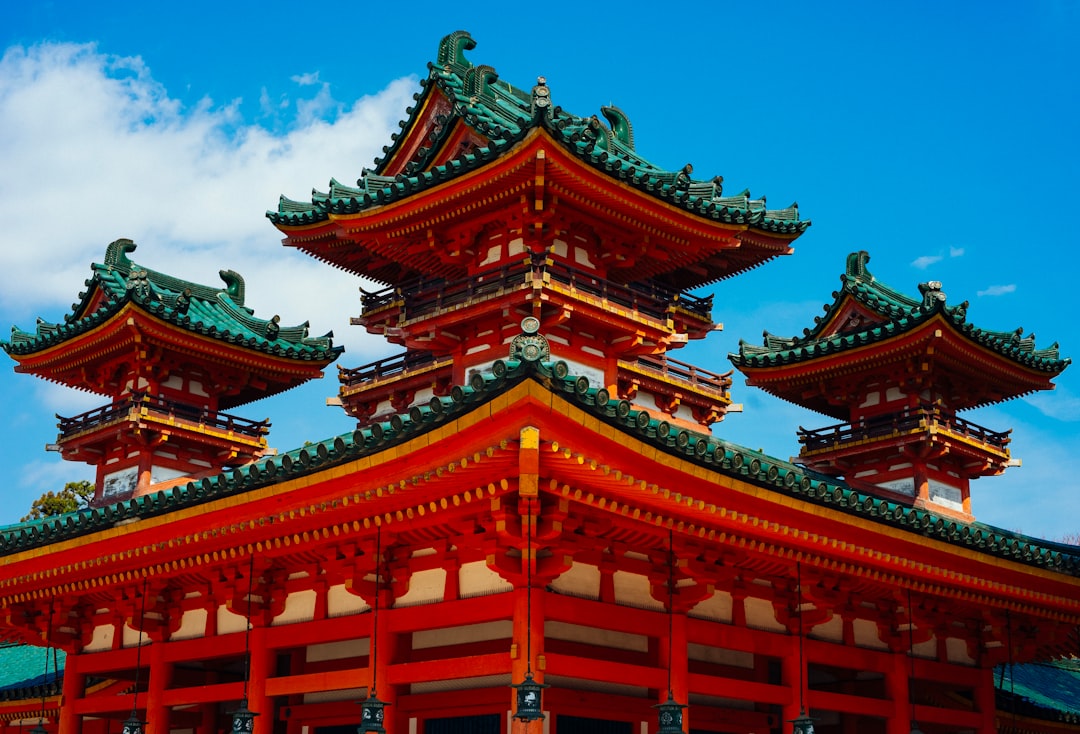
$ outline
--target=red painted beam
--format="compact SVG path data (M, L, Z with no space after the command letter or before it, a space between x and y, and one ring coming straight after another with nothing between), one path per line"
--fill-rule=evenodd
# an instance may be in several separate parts
M271 697L275 696L292 695L309 693L328 690L340 690L360 688L366 688L370 686L371 678L368 668L354 669L348 669L296 675L283 677L271 678L266 681L266 694Z
M419 682L461 678L478 677L509 673L511 668L511 658L507 652L484 655L391 665L388 673L389 683L402 685Z

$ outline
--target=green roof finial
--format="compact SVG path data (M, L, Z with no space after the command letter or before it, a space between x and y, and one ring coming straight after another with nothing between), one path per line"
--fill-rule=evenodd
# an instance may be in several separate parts
M472 67L472 63L465 58L464 51L475 49L476 43L467 31L460 30L447 35L441 40L437 57L438 66L450 65L465 69Z

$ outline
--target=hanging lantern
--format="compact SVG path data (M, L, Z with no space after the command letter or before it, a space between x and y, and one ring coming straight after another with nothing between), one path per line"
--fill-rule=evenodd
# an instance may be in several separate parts
M47 734L46 730L43 724L43 720L39 719L39 721L37 725L31 729L29 734Z
M911 727L910 734L924 734L918 727L918 722L912 721Z
M357 730L359 734L364 734L370 732L377 734L385 734L384 721L384 707L391 705L379 699L373 690L371 696L360 702L361 710L361 723Z
M534 681L531 670L527 670L523 683L510 685L517 691L517 710L513 718L527 722L544 719L541 698L542 690L548 686Z
M790 721L793 725L792 734L814 734L814 730L813 719L806 715L805 711L801 709L799 716L795 719Z
M144 722L138 718L137 712L133 710L131 715L123 724L122 734L143 734Z
M673 692L670 689L667 700L652 707L658 710L658 716L659 726L657 734L682 734L683 730L683 710L686 706L675 701L673 696Z
M253 727L253 720L258 714L249 709L247 699L243 698L238 709L232 712L232 734L251 734Z

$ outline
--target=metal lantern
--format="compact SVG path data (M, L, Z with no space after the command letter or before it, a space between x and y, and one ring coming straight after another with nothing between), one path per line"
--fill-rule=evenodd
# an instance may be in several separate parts
M232 713L232 734L250 734L253 730L253 720L258 714L249 709L247 699L245 698L241 700L239 708Z
M790 722L794 725L792 730L793 734L814 734L814 730L813 719L806 715L805 711L801 709L799 716Z
M39 719L39 721L37 725L31 729L29 734L47 734L46 730L43 724L43 720Z
M923 734L923 732L918 728L918 724L914 721L912 721L911 726L910 734Z
M361 722L358 728L358 734L364 734L370 732L378 734L385 734L384 721L384 707L391 705L379 699L373 690L371 696L360 702L361 710Z
M548 686L534 681L531 670L528 670L525 675L523 682L519 684L510 684L517 692L517 710L513 718L528 722L544 719L541 700L542 690Z
M144 721L140 720L136 712L134 710L130 717L123 723L122 734L143 734Z
M659 726L657 734L682 734L683 730L683 710L686 706L675 701L673 696L673 692L669 690L668 699L664 702L653 706L658 712L658 718Z

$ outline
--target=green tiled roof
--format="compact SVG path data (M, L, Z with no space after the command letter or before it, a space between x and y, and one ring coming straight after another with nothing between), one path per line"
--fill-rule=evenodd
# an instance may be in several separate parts
M536 128L544 128L571 154L615 179L704 218L720 222L744 225L767 233L800 234L811 222L800 220L797 203L782 209L767 209L765 197L753 198L747 190L733 196L723 194L721 176L704 180L694 179L690 163L675 172L651 163L636 152L631 122L617 106L600 108L609 125L603 124L597 116L579 117L552 103L551 91L542 77L528 93L500 79L492 66L474 66L463 54L476 44L466 31L458 31L442 39L436 62L428 65L429 75L422 83L422 91L414 96L418 103L406 110L410 117L399 124L403 131L410 129L435 90L451 102L449 114L441 117L427 144L406 166L404 173L392 177L381 174L407 136L395 133L392 146L384 147L384 158L375 160L376 170L363 172L355 187L332 180L328 192L315 191L309 203L281 197L277 211L266 212L269 219L280 226L299 226L327 220L330 214L350 214L395 201L485 165L502 155ZM489 143L440 165L432 165L456 118L485 138Z
M473 375L468 386L454 386L449 397L438 397L385 421L229 471L152 494L95 509L0 528L0 557L108 528L123 520L156 516L307 475L386 450L440 426L444 422L482 406L526 379L539 381L561 397L625 433L656 446L658 450L699 465L718 475L733 477L777 493L863 517L902 532L913 533L997 557L1080 577L1080 547L1041 540L978 523L966 523L925 510L875 497L850 487L845 482L705 433L679 429L645 411L635 410L627 400L613 400L606 389L590 388L587 378L571 376L566 362L547 363L498 360L489 372Z
M234 271L221 271L220 275L226 285L223 289L182 280L135 264L127 257L137 246L129 240L121 239L108 245L104 263L92 265L92 277L85 281L87 288L62 323L52 323L39 319L35 331L29 332L12 327L10 342L0 341L0 346L11 355L31 354L67 340L104 323L128 303L134 303L155 316L189 331L247 348L283 358L330 363L340 355L342 348L332 346L332 332L318 338L308 338L308 323L290 327L278 325L278 317L266 320L255 317L251 309L244 306L244 280ZM90 312L98 292L104 297L103 304Z
M1056 342L1042 349L1036 348L1034 334L1024 336L1022 327L1010 332L992 331L979 328L966 320L968 301L950 307L938 281L919 284L921 299L912 298L876 280L866 267L870 257L866 251L859 251L848 256L846 271L841 277L842 289L833 293L834 303L825 305L825 315L815 317L813 328L805 329L802 337L779 337L765 332L763 345L752 345L740 340L739 353L728 356L737 367L763 368L792 364L851 349L894 337L914 329L939 314L971 341L988 348L1022 366L1052 374L1060 373L1072 360L1060 358L1059 346ZM850 298L880 317L871 322L825 335L826 330L845 306Z
M1014 711L1019 715L1076 723L1080 723L1080 660L1075 657L1057 661L999 666L994 678L998 686L998 710L1004 717Z
M0 700L20 700L40 697L44 694L51 696L60 693L59 683L65 666L66 654L63 650L52 649L46 652L45 648L20 644L0 644ZM48 672L46 673L46 654L48 658Z

